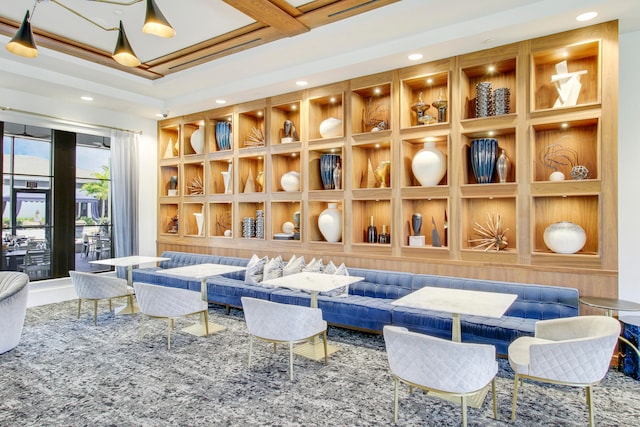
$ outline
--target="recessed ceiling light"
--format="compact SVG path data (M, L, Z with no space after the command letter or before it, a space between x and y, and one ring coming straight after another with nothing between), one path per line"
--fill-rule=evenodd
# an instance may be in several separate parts
M291 110L293 111L297 110L297 106L298 105L294 104L291 106Z
M331 103L335 103L336 102L336 98L335 97L331 97L330 100Z
M423 58L423 55L419 53L414 53L409 55L408 54L408 59L412 61L415 61L419 60Z
M308 85L308 82L307 81L299 80L301 81L296 81L296 85L299 86L304 86Z
M561 126L561 128L565 129L568 128L569 124L568 126L568 123L562 123Z
M165 117L163 113L156 113L155 116L160 118L164 118Z
M226 100L220 99L216 99L216 104L225 104L226 102Z
M488 69L489 72L494 72L495 70L495 66L489 66Z
M488 133L488 137L489 135L490 137L495 135L495 132L493 131L489 131Z
M431 78L429 78L426 80L427 84L431 84L433 83L433 79Z
M93 101L94 99L92 97L88 96L81 96L81 99L84 101Z
M586 21L588 21L594 19L598 14L598 13L594 11L589 11L591 12L586 12L581 14L576 17L576 20L581 22Z
M378 87L377 86L374 90L375 95L376 94L380 94L381 93L381 89Z
M263 113L262 111L258 111L257 114L258 117L262 117Z

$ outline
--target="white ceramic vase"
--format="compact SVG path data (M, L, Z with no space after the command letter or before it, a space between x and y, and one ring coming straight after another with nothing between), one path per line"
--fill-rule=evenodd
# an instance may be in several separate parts
M204 215L201 213L193 213L194 216L196 220L196 223L198 231L198 236L202 236L203 234L203 225Z
M331 117L321 122L319 129L320 134L323 138L327 138L338 137L342 136L342 120L335 118Z
M422 186L437 186L446 173L447 167L446 158L442 152L436 148L434 141L424 142L424 148L415 155L412 161L412 172Z
M300 173L295 171L289 171L282 175L280 182L283 190L287 192L291 192L300 191Z
M328 208L321 212L318 218L318 226L321 233L327 242L331 242L332 243L340 241L342 236L342 214L338 207L338 203L328 203Z
M570 222L558 222L548 226L545 230L543 235L543 239L547 247L555 253L566 254L572 254L577 252L582 249L586 242L586 234L583 228L577 224Z
M198 129L192 133L190 139L190 143L192 147L196 154L202 154L204 151L204 125L200 125Z

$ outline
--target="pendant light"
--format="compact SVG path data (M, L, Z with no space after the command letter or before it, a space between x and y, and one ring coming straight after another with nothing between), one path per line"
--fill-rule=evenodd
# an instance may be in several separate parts
M156 4L154 0L147 0L146 7L146 16L142 31L147 34L152 34L161 37L170 38L175 36L176 32L162 13Z
M118 37L116 45L114 52L112 56L115 61L124 66L131 67L136 67L141 64L140 60L136 56L127 38L123 25L122 21L120 20Z
M28 58L33 58L37 57L38 53L37 47L34 40L30 22L30 15L28 9L22 23L18 30L6 46L6 49L10 52L16 55Z

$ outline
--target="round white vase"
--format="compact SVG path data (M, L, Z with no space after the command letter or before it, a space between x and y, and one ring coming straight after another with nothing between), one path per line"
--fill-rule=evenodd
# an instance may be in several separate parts
M338 137L342 136L342 120L335 118L331 117L321 122L319 129L320 134L323 138L327 138Z
M287 192L291 192L300 191L300 173L295 171L289 171L282 175L280 182L283 190Z
M342 236L342 215L337 203L328 203L328 208L321 212L318 218L318 226L321 233L327 242L335 243L340 241Z
M566 254L572 254L577 252L582 249L586 242L586 234L583 228L577 224L570 222L557 222L546 227L543 236L544 241L547 247L555 253Z
M434 141L424 142L424 148L415 155L412 161L412 172L422 186L437 186L446 173L447 167L446 158L442 152L436 148Z
M196 154L202 154L204 151L204 125L199 125L199 128L193 132L190 138L190 143L192 147Z

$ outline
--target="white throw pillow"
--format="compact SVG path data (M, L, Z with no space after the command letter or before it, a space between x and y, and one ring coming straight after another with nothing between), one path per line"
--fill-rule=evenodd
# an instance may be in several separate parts
M321 293L321 295L330 296L342 297L346 297L349 295L348 290L348 285L330 291ZM348 270L344 263L343 263L335 270L334 275L349 276Z
M323 272L325 274L333 274L338 270L333 262L333 261L329 261L329 263L324 267Z
M307 272L315 272L319 273L322 272L323 266L322 262L322 258L319 259L313 258L303 269L302 271Z
M245 283L247 284L256 285L263 280L264 267L268 260L267 256L260 258L254 254L250 260L246 268L245 277Z
M290 261L284 266L283 271L283 276L285 276L301 272L305 266L304 256L298 257L294 255Z
M281 255L271 259L265 264L264 268L263 281L280 277L283 275L283 269L284 265Z

